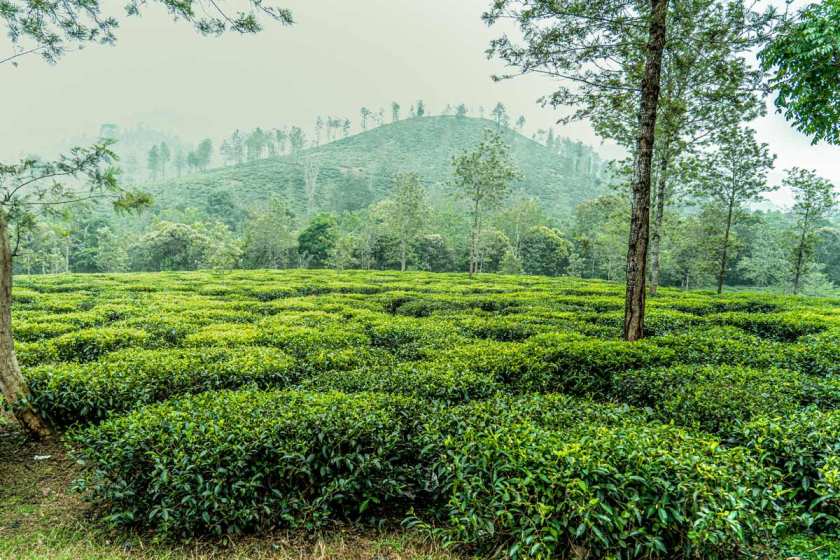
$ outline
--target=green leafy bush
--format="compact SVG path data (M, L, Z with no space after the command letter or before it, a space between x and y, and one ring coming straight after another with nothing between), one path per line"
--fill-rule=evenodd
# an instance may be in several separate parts
M789 415L779 416L764 416L745 424L737 434L737 441L751 450L766 465L780 470L790 491L787 502L789 511L799 515L805 526L830 527L840 531L840 504L838 500L835 470L840 452L840 410L822 411L814 409L805 409Z
M49 340L49 345L53 348L57 358L63 361L88 362L98 359L102 355L115 350L130 347L142 347L149 342L149 335L143 331L136 329L104 327L78 330Z
M596 558L678 557L733 558L754 539L764 534L766 517L779 493L772 470L762 469L744 448L723 448L716 439L691 434L676 427L640 422L641 411L607 406L605 412L589 414L574 411L575 401L563 396L524 400L522 405L499 406L496 400L465 408L431 421L425 453L433 455L431 471L443 503L437 505L430 521L414 518L413 523L433 528L436 537L482 557L496 555L514 558L549 558L582 556ZM583 403L591 412L597 405Z
M99 421L116 412L122 412L179 395L196 393L209 390L236 388L254 384L262 388L282 388L296 381L294 362L283 352L274 348L241 347L234 349L213 349L122 350L108 355L99 362L80 364L64 364L44 365L26 370L26 376L33 394L32 405L54 425L59 426Z
M486 374L460 369L451 365L419 363L408 363L387 367L358 369L351 371L334 371L321 374L304 382L304 388L319 390L336 390L348 393L363 392L379 392L399 394L435 401L441 401L452 404L487 398L498 392L501 388L492 378Z
M281 527L314 529L336 519L375 520L387 515L401 516L418 490L415 446L417 402L397 395L243 391L206 393L178 401L154 405L73 434L69 437L86 469L77 487L90 499L103 506L107 521L116 526L134 526L149 529L162 537L180 537L206 534L223 535Z
M652 408L661 420L720 434L728 434L738 423L763 414L790 414L804 406L816 403L829 409L840 403L840 384L782 369L768 369L762 370L726 365L704 366L681 366L622 372L616 374L613 398L635 406Z

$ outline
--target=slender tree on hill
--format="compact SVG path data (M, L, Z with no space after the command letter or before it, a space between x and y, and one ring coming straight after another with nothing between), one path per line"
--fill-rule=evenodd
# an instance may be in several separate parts
M88 148L74 148L67 155L50 162L26 159L18 163L0 166L0 389L26 432L35 437L44 437L50 434L49 426L29 404L29 390L20 369L14 350L11 313L12 261L24 232L38 225L40 217L56 208L71 209L77 204L109 197L118 209L133 209L149 203L148 197L123 190L118 184L116 171L110 166L116 158L107 144L97 144ZM116 16L104 14L100 0L65 0L61 1L7 0L0 5L0 19L4 23L15 51L0 62L16 65L28 54L37 54L53 64L71 47L92 43L115 44L119 20ZM126 15L137 16L149 4L158 4L167 9L174 19L190 23L200 34L219 35L225 32L253 33L261 30L260 15L287 25L292 23L291 11L265 4L262 0L247 0L251 10L241 8L235 13L225 12L225 2L213 0L157 0L153 2L130 0L125 6Z
M756 142L754 129L733 126L719 131L715 135L716 149L697 158L693 192L697 195L711 200L720 210L723 217L722 232L718 254L717 294L722 293L725 280L730 264L730 245L732 229L739 218L746 204L760 200L762 193L772 190L766 183L767 172L772 168L776 156L770 154L767 144Z
M818 176L813 171L796 168L788 170L782 184L793 191L795 196L795 203L792 210L795 221L795 244L792 261L792 289L795 294L800 293L803 275L808 272L816 240L817 227L831 215L838 203L838 196L831 182Z
M386 211L386 221L390 230L394 233L399 243L400 269L404 272L406 268L408 250L409 246L421 232L428 218L428 209L425 189L415 173L404 173L396 176L394 180L394 186L389 199Z
M464 196L468 205L468 214L471 221L469 247L469 271L470 277L478 272L481 260L479 242L481 238L483 222L489 212L498 208L510 192L511 182L522 177L511 157L510 150L497 131L485 130L479 144L473 150L464 152L453 159L453 186L458 193Z

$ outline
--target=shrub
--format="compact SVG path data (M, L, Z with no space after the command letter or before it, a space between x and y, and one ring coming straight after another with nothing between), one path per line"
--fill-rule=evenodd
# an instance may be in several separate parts
M840 529L840 506L838 502L836 480L834 474L840 452L840 410L822 411L811 408L783 416L763 416L743 425L737 435L737 441L753 451L765 465L779 469L790 492L787 503L790 511L801 515L802 522L807 526L832 526L835 530Z
M116 526L135 526L152 530L162 537L233 534L279 527L314 529L336 519L376 520L387 514L402 514L417 490L416 449L413 443L418 402L392 395L245 391L208 393L153 406L72 434L69 439L78 449L76 454L86 467L77 487L103 507L107 521Z
M106 353L123 348L132 347L143 347L149 340L148 334L141 330L125 328L114 328L104 327L98 328L84 329L62 335L49 341L49 345L53 348L58 359L64 361L86 362L95 360Z
M387 367L358 369L351 371L339 371L323 373L303 383L306 389L327 390L336 390L348 393L365 392L372 391L405 395L428 400L441 401L452 404L487 398L495 394L500 388L489 375L460 369L452 365L419 363L406 363Z
M727 365L705 366L680 365L639 371L620 372L616 375L613 398L635 406L652 408L661 420L720 434L728 434L736 424L762 414L789 414L804 406L817 403L825 407L836 406L840 401L840 385L790 371L778 369L760 370Z
M450 345L459 338L455 327L448 323L407 317L389 317L382 320L365 322L365 332L369 336L371 345L389 350L402 359L409 360L427 358L430 352Z
M761 468L743 448L724 449L715 439L692 435L676 427L633 422L634 411L608 406L606 414L555 413L558 403L574 409L575 401L561 396L559 401L546 400L541 418L532 396L523 409L498 407L496 400L459 410L447 420L433 420L426 436L432 442L423 449L434 455L431 471L440 484L436 491L446 502L438 507L434 533L448 544L457 545L483 557L493 555L520 558L590 557L597 558L675 557L732 558L763 530L764 516L779 490L773 485L773 473ZM489 414L471 414L477 408Z
M122 350L106 356L99 362L83 364L57 364L32 368L25 372L33 394L32 405L53 424L59 426L100 421L115 412L122 412L178 395L189 394L210 390L241 387L251 384L264 388L281 388L295 381L293 360L281 351L273 348L243 347L233 350L216 348L212 349Z
M786 342L794 341L801 336L818 333L829 327L831 323L823 316L803 311L791 311L775 313L738 312L722 313L708 316L710 321L719 324L736 326L764 338Z
M582 339L578 337L561 334L557 335L541 335L533 337L526 342L523 351L529 361L520 378L510 380L520 391L564 392L576 395L586 395L607 396L612 386L612 376L618 372L672 363L677 357L673 350L657 346L655 342L645 340L633 343L595 339Z

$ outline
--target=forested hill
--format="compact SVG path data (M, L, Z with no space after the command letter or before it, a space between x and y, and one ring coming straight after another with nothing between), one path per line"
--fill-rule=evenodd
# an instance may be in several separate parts
M476 145L484 128L497 127L493 121L468 117L437 116L412 118L385 125L291 155L277 156L155 182L144 187L154 195L158 208L203 208L220 193L241 209L249 209L274 196L283 196L293 209L340 212L362 209L386 196L391 186L394 174L403 171L415 171L435 194L446 190L446 183L451 175L451 161L453 156ZM603 165L597 155L589 146L563 139L552 139L545 146L509 128L504 128L503 133L525 178L515 185L514 190L539 199L549 215L568 216L577 204L602 192L599 178ZM307 196L305 175L308 170L310 179L316 176L314 196ZM306 208L313 203L317 208Z

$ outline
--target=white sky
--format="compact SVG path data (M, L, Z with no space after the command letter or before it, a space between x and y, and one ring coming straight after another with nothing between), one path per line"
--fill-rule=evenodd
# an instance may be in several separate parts
M217 139L236 128L269 127L297 124L310 131L316 115L349 117L357 126L360 106L389 109L391 99L402 103L404 116L419 97L435 115L448 103L490 108L501 99L512 115L525 114L528 132L551 125L559 114L536 104L537 98L553 90L550 80L533 76L493 84L489 75L502 70L500 62L487 60L483 52L498 30L488 29L479 18L490 0L280 0L276 3L292 9L297 23L291 28L268 23L264 32L255 36L199 37L186 24L172 22L159 7L150 6L142 18L124 19L116 47L93 46L68 54L53 67L32 56L20 58L20 67L0 64L0 83L2 88L0 160L51 150L78 134L95 134L103 121L127 126L145 123L194 141L206 136ZM752 124L779 157L770 183L779 183L782 169L794 166L811 168L840 186L840 147L811 146L809 139L791 129L771 108L770 115ZM584 122L557 129L560 134L594 145L608 158L618 154L616 147L602 144ZM0 56L12 53L11 45L0 41ZM784 205L789 197L780 192L771 198Z

